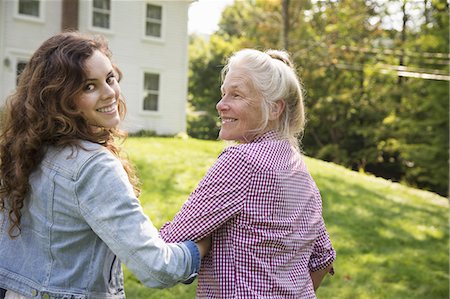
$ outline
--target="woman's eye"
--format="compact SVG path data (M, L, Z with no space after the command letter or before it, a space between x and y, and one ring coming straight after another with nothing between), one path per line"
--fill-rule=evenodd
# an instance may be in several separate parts
M115 76L111 76L107 78L107 82L108 84L112 84L116 81L116 77Z
M91 91L94 90L95 86L95 85L91 83L92 84L88 84L85 86L85 90L87 91Z

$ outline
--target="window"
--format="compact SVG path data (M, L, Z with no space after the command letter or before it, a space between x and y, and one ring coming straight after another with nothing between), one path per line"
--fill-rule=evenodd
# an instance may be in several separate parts
M106 29L110 29L111 4L111 0L93 0L92 21L92 26Z
M160 38L161 37L162 21L162 7L160 6L155 5L151 4L147 4L146 9L146 28L145 35L147 36Z
M39 18L40 16L40 0L19 0L18 3L18 14L21 15L29 16Z
M17 61L16 68L16 85L17 87L18 83L19 76L23 71L27 63L28 62L23 61L19 61L18 63Z
M159 74L151 73L145 73L144 76L144 91L143 110L146 111L158 111L159 91L159 84L160 78Z

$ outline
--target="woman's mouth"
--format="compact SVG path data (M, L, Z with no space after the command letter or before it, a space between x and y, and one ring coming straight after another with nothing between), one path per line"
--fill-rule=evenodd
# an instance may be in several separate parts
M113 103L105 107L102 107L95 110L102 113L106 113L111 112L115 110L117 106L117 101L114 101Z
M221 124L224 124L233 122L237 120L237 119L232 118L220 117L221 121Z

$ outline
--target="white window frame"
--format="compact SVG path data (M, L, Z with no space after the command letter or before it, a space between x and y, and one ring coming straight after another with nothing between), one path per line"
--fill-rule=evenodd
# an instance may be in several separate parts
M14 14L14 18L27 21L40 23L44 23L45 22L45 18L44 11L45 13L44 5L46 4L44 0L38 0L39 4L39 16L34 16L30 15L22 14L19 13L19 0L15 0Z
M161 113L161 93L162 79L163 77L161 71L159 71L152 69L146 69L141 72L141 88L140 107L140 111L142 114L151 115L157 115ZM156 92L152 92L152 94L156 94L158 96L157 101L157 110L146 110L144 109L144 105L145 97L147 96L148 92L149 91L145 89L145 74L158 75L159 79L158 84L158 89Z
M166 8L164 4L164 3L153 1L144 1L143 4L143 10L142 8L143 14L142 18L143 20L142 30L143 39L149 41L159 42L163 42L165 38L166 18L167 20L166 13ZM161 25L160 37L154 36L150 36L146 34L147 20L147 5L152 5L156 6L161 7L161 16L160 27Z
M28 64L29 62L29 58L27 59L20 57L16 57L14 65L14 71L15 81L15 85L17 88L18 79L17 81L18 75L18 67L19 63L23 63Z
M89 0L91 1L88 1L89 6L88 9L88 15L89 21L88 19L89 28L92 32L93 31L110 34L111 32L112 34L113 26L112 17L114 5L114 1L110 0L109 21L109 28L100 27L94 26L94 21L93 23L94 16L94 12L99 9L94 9L94 0ZM101 8L100 11L101 13Z
M17 66L20 62L24 62L29 63L30 60L33 54L33 52L25 51L21 49L17 49L16 48L12 49L7 49L6 53L7 55L6 56L9 61L9 67L8 67L11 72L13 76L12 81L8 81L12 83L11 85L15 88L17 87Z

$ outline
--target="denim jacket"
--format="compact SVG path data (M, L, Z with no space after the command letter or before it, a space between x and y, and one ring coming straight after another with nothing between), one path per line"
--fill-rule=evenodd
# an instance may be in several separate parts
M125 298L121 262L127 266L145 286L161 288L169 287L179 282L191 282L198 271L200 258L197 246L191 241L175 244L167 244L160 239L156 228L144 213L125 172L119 160L101 145L83 141L81 147L49 148L42 162L31 175L29 180L31 189L22 209L21 232L17 238L11 239L8 235L9 221L7 215L8 206L0 215L0 288L11 290L30 298L86 299L95 298L103 299L116 298Z

